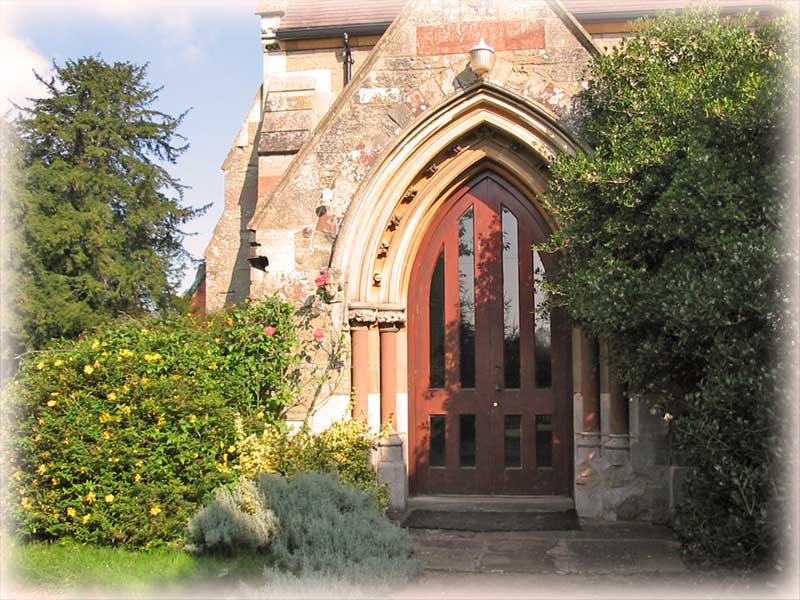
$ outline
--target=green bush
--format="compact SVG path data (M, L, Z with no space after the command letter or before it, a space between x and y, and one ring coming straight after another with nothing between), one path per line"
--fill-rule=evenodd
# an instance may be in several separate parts
M225 553L235 553L243 549L250 551L266 551L276 528L275 514L263 503L263 498L252 481L243 478L233 490L224 487L218 488L215 492L213 500L206 505L189 519L187 534L188 541L202 551L221 551Z
M418 563L411 558L413 547L408 533L387 519L377 507L372 496L349 484L340 482L335 473L298 473L289 479L273 475L260 475L257 480L258 503L273 513L277 525L269 547L270 556L276 569L296 576L317 578L321 577L353 582L400 580L408 579L418 571ZM239 502L227 506L241 513L236 520L248 520L251 514ZM190 540L198 539L191 531ZM232 531L228 536L235 537Z
M783 260L781 218L787 202L787 167L798 163L786 150L788 104L796 95L792 86L797 65L792 64L791 32L783 20L723 19L716 13L691 12L651 20L612 52L593 59L588 87L580 96L575 121L583 138L595 146L592 153L562 157L554 163L546 204L560 224L546 248L561 255L559 278L549 283L553 294L590 333L608 339L616 363L633 389L662 397L665 419L672 421L681 461L696 469L686 486L686 500L677 510L676 530L688 555L696 560L752 567L769 559L782 518L772 501L786 490L776 462L786 448L776 431L774 418L781 393L778 384L781 332L787 328L788 287L781 277Z
M374 495L380 508L386 511L388 499L386 487L378 485L376 473L369 461L369 453L385 433L371 434L368 425L363 420L345 418L334 422L319 434L314 434L306 422L300 429L293 431L278 423L267 424L260 434L247 434L241 424L237 422L237 437L238 459L236 468L245 476L254 478L263 473L280 475L289 478L301 472L336 472L342 482L357 486L363 491Z
M187 315L108 328L84 340L54 343L47 351L26 356L10 389L11 424L8 430L12 456L10 513L22 538L48 539L70 537L82 542L130 545L154 545L182 537L188 517L214 488L237 478L226 466L236 460L234 420L239 413L243 429L258 429L281 418L284 405L297 394L297 367L304 354L293 325L293 307L272 298L222 313L205 322Z

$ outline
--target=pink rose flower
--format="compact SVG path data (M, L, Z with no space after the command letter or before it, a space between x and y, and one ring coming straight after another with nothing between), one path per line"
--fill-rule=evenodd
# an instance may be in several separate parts
M315 340L319 340L323 339L324 335L323 331L318 329L313 332L313 336Z
M318 276L315 280L317 287L320 287L324 286L327 282L328 278L327 274L322 273L319 277Z
M264 328L264 334L269 337L271 337L276 333L276 329L272 326L268 326Z

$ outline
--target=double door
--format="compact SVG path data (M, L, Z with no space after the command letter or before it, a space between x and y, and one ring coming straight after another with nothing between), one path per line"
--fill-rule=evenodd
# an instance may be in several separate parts
M548 310L545 276L555 268L551 258L535 250L532 245L546 240L547 226L534 208L513 186L493 172L485 172L454 193L445 203L426 235L414 265L409 296L410 462L412 494L567 494L570 471L569 332L562 310Z

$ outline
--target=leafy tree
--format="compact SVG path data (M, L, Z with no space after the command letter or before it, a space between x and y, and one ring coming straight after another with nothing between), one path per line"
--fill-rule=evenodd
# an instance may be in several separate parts
M52 80L39 79L46 87L47 96L32 100L32 108L23 112L16 125L22 141L22 192L14 205L14 221L19 234L14 252L18 272L16 308L19 316L19 336L28 348L40 348L50 337L72 337L122 314L134 315L168 309L180 266L188 258L181 245L181 226L205 209L195 210L181 206L184 188L163 166L174 162L188 147L177 131L186 113L173 117L153 109L160 89L152 89L146 79L146 67L124 62L110 64L90 56L56 66Z
M763 561L776 541L775 529L781 521L771 502L781 484L775 456L785 449L773 433L780 389L778 343L785 327L786 283L780 279L782 251L780 222L788 191L786 183L785 118L791 83L787 25L780 21L756 22L751 19L722 19L715 13L692 12L683 16L666 16L643 23L637 34L591 64L589 87L579 96L576 121L581 135L595 147L592 154L562 158L555 163L547 203L561 225L546 249L563 252L562 273L551 285L556 296L591 333L608 338L624 376L637 391L655 393L671 416L682 461L696 468L688 483L688 500L678 508L676 528L685 549L693 558L751 566Z

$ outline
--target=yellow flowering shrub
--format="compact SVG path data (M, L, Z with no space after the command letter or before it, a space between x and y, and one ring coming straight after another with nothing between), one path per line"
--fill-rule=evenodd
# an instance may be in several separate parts
M369 452L387 432L383 431L376 435L371 433L367 424L362 420L345 418L334 422L326 429L317 434L312 433L306 424L296 431L289 430L281 423L269 423L260 434L246 433L240 418L236 423L238 460L237 468L243 476L254 479L261 473L274 474L290 477L303 472L335 471L342 482L354 485L367 493L374 493L379 506L385 510L387 506L387 490L378 484L376 473L369 461Z
M54 539L68 537L81 542L135 546L147 546L181 539L188 518L216 487L237 480L238 475L220 465L236 463L238 455L234 417L241 414L243 431L260 429L265 421L280 420L285 405L295 396L298 378L295 372L304 355L293 322L293 307L269 298L202 320L187 316L148 321L146 328L134 323L115 326L81 340L57 342L46 351L23 357L18 375L10 387L7 401L11 463L9 514L18 535L25 539ZM272 335L263 334L268 325Z

